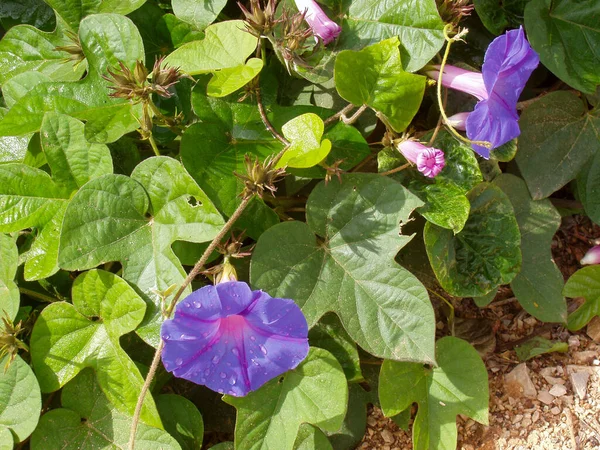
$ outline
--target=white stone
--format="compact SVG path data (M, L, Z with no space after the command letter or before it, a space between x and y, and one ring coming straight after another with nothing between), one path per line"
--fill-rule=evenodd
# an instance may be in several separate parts
M563 385L559 384L555 384L550 390L549 393L554 396L557 397L561 397L567 393L567 389Z
M572 371L570 374L570 380L574 391L580 399L585 399L587 392L587 387L590 375L589 371Z
M600 316L596 316L588 323L587 327L586 332L589 337L596 342L600 342Z
M509 390L516 394L531 398L535 398L537 394L537 391L529 375L529 370L526 363L521 363L514 368L511 372L505 375L505 382Z
M552 404L554 400L554 396L550 394L550 392L546 390L543 390L538 393L537 398L539 400L545 404L548 405Z

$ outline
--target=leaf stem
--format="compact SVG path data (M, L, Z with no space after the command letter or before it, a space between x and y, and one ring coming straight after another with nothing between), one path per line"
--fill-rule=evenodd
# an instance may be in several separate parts
M479 145L491 149L492 145L489 141L473 141L463 136L450 124L444 108L442 97L442 81L444 69L449 55L451 44L461 38L465 34L466 29L451 38L448 35L448 31L454 26L451 24L446 24L443 31L447 43L444 55L440 65L437 83L437 95L438 105L445 124L449 131L457 138L465 143Z
M178 301L186 289L203 268L210 256L232 227L242 214L254 196L255 195L249 195L241 199L243 200L219 232L213 239L191 271L188 275L170 303L164 314L166 318L170 317ZM156 350L147 376L142 387L136 406L130 431L130 436L128 446L128 450L134 450L135 444L135 438L144 400L158 368L164 347L164 343L161 338L160 343Z
M380 173L380 175L385 176L393 174L401 171L411 166L412 165L409 161L409 163L404 164L396 168L389 170L385 172Z
M428 292L432 293L433 294L442 300L450 308L450 312L448 318L448 323L451 335L454 336L455 334L454 326L455 320L455 309L452 303L449 301L443 296L431 289L427 288Z
M262 101L261 92L260 86L258 86L255 91L257 102L259 112L263 123L272 135L287 147L290 144L289 141L279 134L275 129L268 118Z
M156 156L161 156L156 143L152 134L150 132L148 139L154 152Z
M338 112L328 118L324 120L324 125L326 126L333 123L334 122L338 121L342 116L344 116L351 111L355 107L354 105L350 103Z
M60 300L58 299L26 288L20 287L19 288L19 292L28 296L45 302L52 303L53 303Z
M341 114L340 117L343 123L347 125L352 125L360 116L367 108L367 105L363 105L359 107L359 109L349 118L344 115L346 114Z

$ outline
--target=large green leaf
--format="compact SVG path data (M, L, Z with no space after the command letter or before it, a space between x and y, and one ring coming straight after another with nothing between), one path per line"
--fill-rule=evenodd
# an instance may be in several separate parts
M132 416L144 380L135 364L120 346L119 340L121 336L134 330L142 321L146 307L144 302L124 280L109 272L94 270L81 274L73 284L72 303L55 302L45 308L36 321L31 336L31 357L43 392L57 391L86 367L93 368L100 386L107 398L119 411ZM150 425L163 428L152 397L146 396L140 420Z
M346 174L343 183L319 184L310 195L307 205L307 223L287 222L272 227L261 236L254 251L251 266L251 280L254 285L265 290L274 296L294 299L301 307L311 327L325 313L332 310L339 316L347 332L361 347L374 355L394 359L433 362L434 316L426 290L414 276L394 262L395 255L413 236L399 235L399 224L408 220L411 212L422 203L397 182L375 174Z
M140 7L147 0L96 0L92 1L72 0L44 0L67 22L70 27L76 30L83 18L89 15L99 13L112 13L121 15L125 15Z
M4 369L9 357L5 356L0 361L0 440L2 437L2 430L9 429L9 434L13 434L16 442L22 442L30 435L37 426L41 410L41 394L38 380L29 366L21 357L17 356L7 369Z
M338 47L349 49L359 49L366 45L373 44L385 39L398 36L401 44L400 48L404 69L410 72L414 72L427 64L441 48L444 42L443 31L444 25L438 13L435 0L355 0L349 3L349 8L346 13Z
M593 265L580 269L571 276L565 285L563 293L566 297L584 297L585 301L581 306L569 315L567 324L570 330L578 330L584 327L595 316L600 316L600 265Z
M495 35L500 35L507 28L517 28L523 24L523 16L525 7L530 0L473 0L477 14L487 29Z
M444 229L428 222L424 230L424 239L430 263L441 286L450 294L461 297L482 296L501 284L507 284L517 275L521 266L520 234L514 211L509 199L499 188L488 183L481 183L469 192L468 197L471 203L470 215L462 231L455 236L451 230Z
M173 11L176 16L183 21L191 24L199 30L203 30L215 20L220 12L226 4L228 0L173 0L172 5Z
M43 415L37 428L31 437L31 450L56 450L67 449L90 450L113 450L127 448L132 420L130 416L118 410L110 403L96 381L92 371L88 369L83 371L65 386L61 394L62 408L53 409ZM182 450L176 440L163 430L148 425L144 423L139 423L135 439L135 450Z
M570 0L531 0L525 9L525 24L529 41L534 49L539 53L541 62L562 80L577 89L591 94L595 92L596 86L600 84L600 55L597 50L600 46L600 21L597 20L600 15L600 3L596 0L581 0L574 2Z
M573 179L595 153L600 152L600 118L597 114L589 113L585 105L575 93L566 91L549 93L528 107L522 114L520 121L522 132L518 142L518 150L516 161L534 199L539 199L547 197Z
M56 82L40 83L32 89L13 106L0 122L0 136L18 136L39 130L45 113L51 111L72 115L87 121L86 136L97 142L110 142L139 127L137 116L141 117L141 106L132 104L124 99L109 98L108 82L101 77L107 74L108 69L118 67L118 63L122 62L129 67L133 67L136 61L144 59L144 51L141 38L134 24L124 16L113 14L99 14L86 17L81 23L79 30L79 39L88 63L88 72L84 79L72 83ZM110 126L99 133L99 121L103 127ZM89 126L91 131L87 132Z
M158 410L166 431L170 433L172 437L176 439L183 450L195 450L202 447L204 432L204 426L202 418L197 408L192 402L181 396L172 394L164 394L156 397L156 403Z
M301 425L294 445L294 450L334 450L326 435L318 428L305 423Z
M184 44L169 55L165 60L165 64L178 67L183 71L191 75L214 72L220 70L240 66L244 64L246 60L255 50L259 39L246 31L243 20L233 20L216 23L205 29L205 38L200 41L194 41Z
M58 244L64 215L70 196L82 185L91 179L112 172L112 162L109 149L104 144L90 144L84 137L84 125L76 119L62 114L48 113L44 117L41 127L41 145L52 174L52 178L43 170L33 168L23 164L8 164L0 166L0 232L13 232L33 227L37 230L36 239L26 256L25 275L26 280L43 279L58 271Z
M19 256L17 247L14 239L4 234L0 234L0 317L8 316L10 320L14 320L18 312L20 303L20 296L18 287L14 281L17 270ZM0 329L4 328L1 324Z
M10 79L22 73L29 71L37 71L49 77L55 81L76 81L80 79L86 68L86 63L75 64L75 61L70 60L67 52L54 50L56 47L72 45L73 43L65 32L70 28L63 22L58 19L56 29L50 34L28 25L15 26L8 30L0 42L0 85L4 85Z
M0 22L5 30L7 30L17 24L29 24L45 31L53 29L56 24L54 11L45 3L41 0L3 0L0 4Z
M507 174L502 174L494 180L494 184L502 189L512 204L521 235L521 241L522 263L521 270L511 283L512 290L519 302L528 313L544 322L566 322L567 314L567 305L562 293L564 282L562 274L552 259L551 248L553 237L561 224L561 216L549 200L534 201L531 197L523 180L513 175Z
M379 389L379 399L385 416L396 415L410 407L415 401L418 405L418 411L413 426L413 445L415 450L455 450L457 442L456 416L461 413L484 425L488 425L488 384L487 371L483 362L474 348L463 340L452 337L445 337L436 342L436 358L439 366L432 368L414 363L384 361L380 374Z
M367 105L383 115L383 119L387 121L395 131L402 131L409 125L419 108L423 97L426 79L422 76L408 73L403 70L398 49L399 41L397 37L393 37L358 51L349 50L340 52L335 61L334 75L336 88L340 96L354 105Z
M269 382L256 391L252 392L245 397L224 396L224 400L235 407L237 411L235 435L235 446L237 450L262 449L292 450L301 424L309 423L327 431L335 431L341 426L346 410L348 391L346 379L338 362L330 353L322 349L311 348L307 357L297 368Z
M577 177L577 191L580 199L589 218L597 224L600 224L600 197L597 192L600 192L600 151L597 151L590 161L583 168Z
M223 97L229 95L244 86L259 74L263 67L263 60L256 58L250 58L246 64L224 69L217 71L207 85L207 94L214 97Z
M123 266L123 277L134 284L149 298L147 314L142 325L136 332L151 345L159 345L159 328L162 321L160 294L173 284L181 285L187 274L170 247L177 240L199 243L209 241L218 233L223 224L223 220L212 203L178 161L167 157L155 157L146 160L137 166L130 178L120 175L105 175L86 184L73 197L66 211L60 241L59 265L67 270L86 270L111 261L119 261Z

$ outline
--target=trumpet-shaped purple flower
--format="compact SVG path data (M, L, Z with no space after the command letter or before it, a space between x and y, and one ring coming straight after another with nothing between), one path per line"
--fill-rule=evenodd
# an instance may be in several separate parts
M445 157L444 152L436 148L428 147L416 141L408 140L400 142L397 146L398 149L407 160L416 165L418 170L427 177L433 178L439 174L445 165Z
M341 31L341 27L330 19L328 17L314 0L295 0L295 4L300 12L305 12L305 19L312 30L314 35L322 39L325 45L335 40Z
M511 30L496 38L487 49L481 74L446 65L442 79L442 85L471 94L480 100L466 119L465 125L468 138L475 141L489 141L494 149L520 135L516 106L520 95L532 72L539 65L539 57L529 44L522 28ZM485 158L489 158L490 149L473 143L474 150ZM437 79L440 70L427 72L430 76Z
M600 245L595 245L597 246L592 247L581 260L580 263L583 265L585 265L600 264Z
M204 287L195 291L178 304L173 319L163 322L161 336L165 344L162 359L165 368L176 376L206 386L215 391L236 396L244 396L273 378L296 367L308 354L308 326L301 309L290 299L272 298L263 291L252 291L246 283L235 281Z

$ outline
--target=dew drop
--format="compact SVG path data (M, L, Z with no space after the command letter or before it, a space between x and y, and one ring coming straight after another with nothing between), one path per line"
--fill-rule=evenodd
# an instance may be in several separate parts
M256 361L258 360L252 359L251 362L256 366L260 366L258 362Z
M172 337L168 334L167 334L163 336L164 341L165 340L168 340Z
M229 384L231 385L235 385L237 380L236 379L235 375L233 376L229 379Z
M204 374L205 376L209 376L210 372L210 369L206 368L208 369L205 369Z
M185 334L182 333L180 336L180 340L186 339L185 338Z
M195 302L193 303L195 308L200 309L202 306L200 302Z
M231 349L231 351L235 356L239 356L239 351L238 349L234 347L234 348Z
M206 382L206 378L202 377L201 376L200 381L201 383L205 383Z
M212 362L213 364L217 364L219 362L220 358L216 355L214 357L213 355Z
M181 366L183 363L183 359L181 358L177 358L175 361L176 366Z
M188 302L189 303L185 303L185 306L186 308L190 308L191 306L192 305Z
M265 355L267 355L267 350L263 345L259 345L260 351Z
M254 342L256 339L256 337L254 336L250 336L250 340Z
M222 379L223 379L227 377L226 373L222 372L221 371L220 376Z

